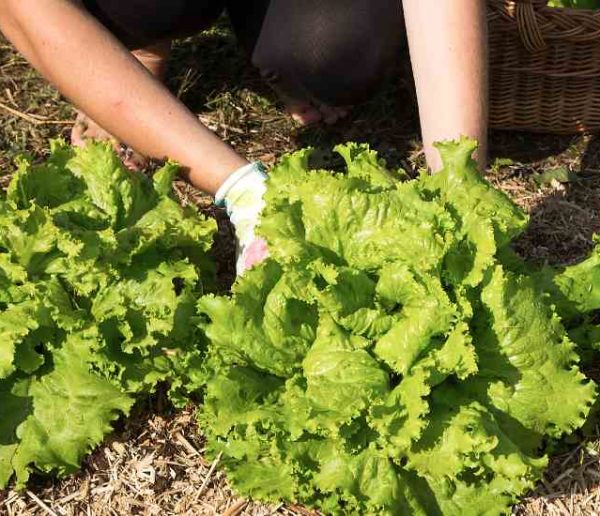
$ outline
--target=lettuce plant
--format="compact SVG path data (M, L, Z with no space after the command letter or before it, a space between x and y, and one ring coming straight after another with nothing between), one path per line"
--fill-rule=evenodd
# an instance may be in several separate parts
M108 145L92 144L77 150L55 141L47 162L37 165L22 159L0 206L0 489L16 474L17 487L24 487L33 466L38 471L65 473L77 470L83 456L102 440L119 414L127 414L138 394L151 393L160 381L170 384L172 400L182 403L188 381L182 371L203 357L203 336L191 321L195 315L197 298L211 285L212 271L207 255L215 228L214 221L205 220L191 207L183 208L171 195L171 183L177 168L169 163L151 179L126 171Z
M509 244L526 226L528 217L503 194L492 188L478 173L471 157L476 143L464 139L437 145L445 165L440 173L408 181L391 171L364 145L351 144L337 148L347 164L343 173L309 168L309 149L285 157L269 176L266 206L259 230L269 244L270 258L236 282L231 298L206 296L199 301L203 329L211 342L204 368L208 378L200 419L208 435L210 450L229 471L229 477L242 493L264 500L293 500L316 506L329 513L368 514L501 514L538 480L547 462L542 445L582 426L595 398L595 385L580 372L575 348L556 312L552 297L543 291L556 278L531 272L510 251Z

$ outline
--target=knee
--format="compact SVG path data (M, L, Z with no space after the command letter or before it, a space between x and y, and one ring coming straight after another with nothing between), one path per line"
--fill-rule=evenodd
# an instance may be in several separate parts
M386 41L379 44L362 45L358 37L350 41L340 42L324 47L309 46L292 42L279 45L264 52L254 53L253 62L259 69L264 79L276 88L293 97L299 96L318 102L333 106L345 106L357 104L368 99L381 83L394 60L396 47L394 41Z
M386 71L391 63L391 57L381 49L372 48L367 51L359 45L356 40L342 45L337 45L311 52L307 52L290 61L293 70L289 72L304 86L311 97L315 100L333 106L342 106L353 105L367 100L373 93L384 77Z
M368 0L339 0L341 8L332 8L329 2L303 0L301 3L275 2L271 17L266 22L253 54L253 61L265 78L280 90L293 96L301 95L309 99L331 105L351 105L365 100L381 82L385 74L398 54L402 39L402 14L398 0L384 0L375 11Z

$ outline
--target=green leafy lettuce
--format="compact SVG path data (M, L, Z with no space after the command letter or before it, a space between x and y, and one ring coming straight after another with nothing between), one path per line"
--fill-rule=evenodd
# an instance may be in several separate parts
M564 8L587 9L597 9L600 5L598 0L548 0L547 6L555 8Z
M595 398L595 385L579 372L574 346L544 288L555 280L551 274L529 275L507 247L527 224L527 217L503 194L492 188L478 173L471 157L476 143L465 139L438 145L445 165L439 174L401 181L367 146L352 144L337 148L347 163L344 172L311 169L309 149L287 156L273 170L268 181L267 203L258 232L269 242L270 258L236 282L231 298L204 296L198 304L203 328L211 343L204 369L208 377L204 405L199 412L213 454L220 454L234 484L243 493L259 499L301 501L331 513L364 514L501 514L538 480L547 462L541 445L581 427ZM584 306L600 300L569 286ZM566 286L569 276L566 272L557 284Z
M556 308L572 340L577 344L579 353L585 366L592 370L597 368L597 358L600 346L600 246L596 241L596 246L588 258L574 265L557 269L546 268L536 274L539 282L544 284L550 295L549 300Z
M82 458L111 430L111 422L129 411L138 394L151 393L160 381L169 384L174 402L182 402L191 379L182 374L189 364L202 360L203 338L194 321L197 299L212 283L212 270L207 255L215 228L214 223L199 216L192 207L182 208L171 195L171 182L178 169L170 163L155 174L153 179L127 171L108 145L92 144L77 150L55 141L48 159L38 166L22 158L4 199L0 199L0 489L15 475L17 487L24 487L32 469L63 474L77 470Z

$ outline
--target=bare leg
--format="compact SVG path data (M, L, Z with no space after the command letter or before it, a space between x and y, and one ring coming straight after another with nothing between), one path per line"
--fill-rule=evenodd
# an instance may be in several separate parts
M486 3L480 0L403 0L409 45L416 85L423 139L428 165L433 172L441 169L441 159L436 149L432 147L433 142L445 139L454 139L463 135L475 138L479 141L478 161L481 169L485 168L487 148L487 50Z
M71 134L71 141L73 145L80 146L84 146L87 140L103 140L113 142L116 150L121 154L124 164L129 168L133 170L139 170L145 167L147 161L145 157L138 153L130 149L123 149L120 142L82 111L78 110L75 122ZM132 51L132 55L153 75L163 81L165 76L168 58L170 53L171 45L171 41L163 42L141 49Z

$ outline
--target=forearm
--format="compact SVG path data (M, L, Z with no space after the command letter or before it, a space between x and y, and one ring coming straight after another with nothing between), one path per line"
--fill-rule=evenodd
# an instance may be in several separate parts
M445 139L453 139L463 135L476 138L479 142L478 159L483 170L487 151L487 97L488 93L486 1L480 0L403 0L409 46L416 87L424 146L428 164L431 170L438 170L441 165L439 154L432 146L433 142Z
M70 100L114 136L144 154L156 158L170 157L186 167L192 184L213 194L227 176L247 162L205 127L158 81L152 77L108 31L75 2L64 0L0 0L0 29L34 66Z

